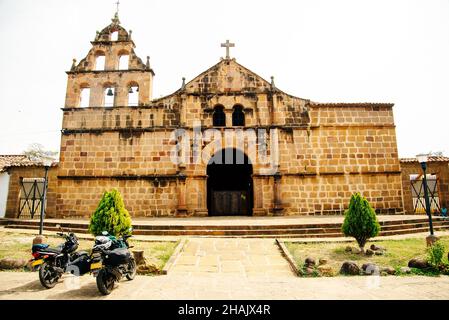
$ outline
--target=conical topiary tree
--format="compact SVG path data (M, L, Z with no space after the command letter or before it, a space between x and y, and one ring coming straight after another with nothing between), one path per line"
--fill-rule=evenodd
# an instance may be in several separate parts
M345 214L344 221L342 227L342 231L345 236L350 236L355 238L363 254L364 251L364 247L368 239L377 236L380 230L380 225L378 222L376 214L366 198L365 198L358 193L356 193L351 196L349 207Z
M130 233L129 230L132 224L131 218L129 212L125 209L123 200L119 191L114 189L109 192L105 192L97 207L96 211L92 214L89 226L89 232L96 236L97 235L101 235L103 231L107 231L111 235L118 236Z

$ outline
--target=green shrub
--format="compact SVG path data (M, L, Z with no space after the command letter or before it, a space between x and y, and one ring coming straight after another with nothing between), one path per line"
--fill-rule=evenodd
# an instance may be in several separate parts
M109 192L105 192L97 207L96 211L92 214L89 226L89 232L96 236L101 234L103 231L107 231L110 235L119 236L129 233L132 222L129 212L125 209L123 200L119 191L114 189Z
M430 265L435 268L438 268L443 265L443 258L445 250L445 248L444 244L440 241L436 241L432 246L427 249L427 260Z
M349 207L345 214L344 221L342 227L342 231L345 236L350 236L355 238L362 252L364 252L364 247L368 239L376 236L379 234L380 228L375 212L367 200L357 192L351 196Z

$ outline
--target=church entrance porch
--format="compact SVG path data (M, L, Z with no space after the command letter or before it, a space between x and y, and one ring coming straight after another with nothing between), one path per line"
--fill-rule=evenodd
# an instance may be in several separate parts
M211 159L207 167L207 205L209 216L237 216L252 215L253 201L253 197L252 166L247 156L239 150L235 149L223 149L215 154Z

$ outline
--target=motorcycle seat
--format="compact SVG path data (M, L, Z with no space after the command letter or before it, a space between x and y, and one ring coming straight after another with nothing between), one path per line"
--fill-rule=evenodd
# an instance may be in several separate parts
M42 250L43 252L56 253L60 253L62 252L62 248L61 247L55 248L48 247Z
M55 248L48 247L42 250L42 252L59 253L63 252L62 251L63 248L64 250L64 246L65 245L61 244Z

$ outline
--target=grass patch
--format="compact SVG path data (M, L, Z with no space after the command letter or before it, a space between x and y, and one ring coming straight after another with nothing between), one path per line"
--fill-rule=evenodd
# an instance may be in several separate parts
M140 241L133 239L129 240L131 246L135 246L132 250L144 250L144 256L149 263L154 264L161 271L173 253L175 249L179 242L180 241L174 242L150 242Z
M292 255L295 262L299 269L302 269L304 261L307 257L313 257L318 263L318 259L323 258L328 260L328 264L337 274L344 261L354 261L361 267L362 264L370 262L376 264L381 267L385 267L389 266L399 270L400 268L408 265L408 261L413 258L421 258L426 259L426 242L424 238L411 238L413 239L376 241L375 244L387 249L384 255L379 256L375 255L370 257L365 255L345 252L346 246L358 247L355 241L348 243L299 243L285 242L285 245ZM432 271L422 271L418 269L412 269L412 274L427 275L438 275L438 272ZM449 236L440 237L442 243L449 249ZM368 248L373 242L369 242L364 248ZM447 264L447 252L443 261Z
M27 234L23 234L16 232L6 231L0 230L0 259L6 258L23 259L28 260L32 258L31 251L32 241L35 235ZM160 270L162 269L174 251L178 243L179 242L149 242L136 240L131 238L129 241L131 246L135 246L131 250L144 250L144 256L148 262L155 265ZM46 235L46 243L53 247L63 243L64 239L57 236ZM93 240L87 240L79 239L79 251L90 251L93 245Z

